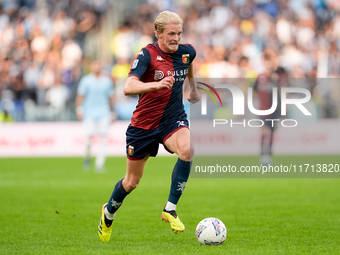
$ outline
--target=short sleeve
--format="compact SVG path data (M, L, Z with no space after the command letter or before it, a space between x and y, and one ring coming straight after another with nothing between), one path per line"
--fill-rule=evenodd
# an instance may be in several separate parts
M134 61L131 67L129 74L129 76L136 76L139 78L141 78L148 68L150 64L151 60L149 51L145 48L143 48L138 54L137 58Z

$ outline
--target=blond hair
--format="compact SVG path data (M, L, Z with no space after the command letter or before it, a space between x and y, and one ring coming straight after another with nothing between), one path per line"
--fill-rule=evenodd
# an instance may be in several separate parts
M158 39L157 31L159 30L162 34L164 30L166 25L171 24L181 24L179 25L183 26L183 21L178 14L173 12L167 11L163 11L157 16L154 22L155 31L154 32L157 39Z

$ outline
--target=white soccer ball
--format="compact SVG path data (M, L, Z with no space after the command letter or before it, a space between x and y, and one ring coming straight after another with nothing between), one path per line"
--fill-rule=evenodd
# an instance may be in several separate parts
M211 217L209 218L204 219L197 225L196 230L196 237L199 243L206 245L217 245L221 244L225 241L227 234L227 230L223 222L220 220L216 218Z

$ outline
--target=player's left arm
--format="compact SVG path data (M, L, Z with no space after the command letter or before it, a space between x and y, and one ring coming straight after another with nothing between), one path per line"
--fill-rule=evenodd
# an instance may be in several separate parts
M76 98L76 111L77 119L81 120L83 117L82 103L84 98L84 96L79 94L78 94Z
M114 84L110 78L110 80L108 88L108 102L111 114L111 119L112 121L116 120L116 115L114 107L116 98L114 91Z
M85 77L82 77L79 83L77 90L77 95L75 103L76 109L76 116L79 120L83 119L83 110L82 106L84 98L85 98L86 92L86 84Z
M115 100L115 95L111 95L109 98L109 104L111 116L109 117L111 117L111 121L115 121L117 119L117 115L114 108Z
M191 103L195 103L199 101L201 97L200 93L198 92L197 85L195 80L194 71L194 67L193 62L192 62L188 70L187 78L189 79L190 89L190 94L188 98L186 99Z
M115 97L116 96L112 95L109 97L109 104L111 113L112 112L114 111L114 107Z

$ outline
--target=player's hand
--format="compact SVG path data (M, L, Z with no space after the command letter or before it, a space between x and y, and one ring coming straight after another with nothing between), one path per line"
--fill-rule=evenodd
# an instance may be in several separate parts
M162 80L159 82L158 83L156 90L157 88L157 90L166 89L171 89L175 80L173 76L170 76L166 77Z
M76 109L76 116L78 120L82 120L83 116L83 110L82 106L77 106Z
M111 123L114 123L117 119L117 114L116 113L112 111L111 113L110 120L111 118Z
M187 99L190 103L194 103L193 104L198 102L199 101L201 97L200 93L199 93L197 88L194 88L196 89L190 90L190 94L188 98Z

